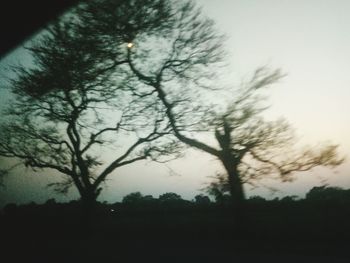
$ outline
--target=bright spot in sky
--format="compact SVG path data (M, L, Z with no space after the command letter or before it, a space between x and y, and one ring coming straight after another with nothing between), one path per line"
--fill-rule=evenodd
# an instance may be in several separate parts
M130 42L130 43L127 44L128 49L129 48L131 48L135 45L134 44Z

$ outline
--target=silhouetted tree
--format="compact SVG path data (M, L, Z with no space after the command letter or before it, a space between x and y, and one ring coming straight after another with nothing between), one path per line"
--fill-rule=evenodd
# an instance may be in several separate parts
M251 196L248 200L255 203L261 203L266 202L266 199L260 196Z
M96 0L84 2L72 15L67 15L67 23L61 22L48 29L49 34L44 37L40 44L31 48L38 62L37 67L30 70L19 68L19 78L13 82L19 101L10 116L15 119L23 115L21 122L13 128L8 124L4 134L13 133L15 139L1 141L0 152L4 156L21 158L27 166L35 168L52 168L68 175L70 180L74 182L82 195L94 199L98 194L100 184L114 168L151 156L150 152L162 154L164 150L169 153L169 146L160 150L148 146L136 157L132 158L128 155L145 142L152 141L167 133L170 127L173 134L183 143L213 155L220 160L226 172L232 199L238 204L244 200L243 184L267 174L279 174L283 180L292 180L292 172L309 170L316 166L336 166L342 162L334 145L327 145L320 149L309 149L293 152L290 147L295 143L288 124L282 120L270 123L260 116L265 107L261 105L261 97L257 96L262 89L268 87L282 77L280 71L268 72L264 69L258 69L252 78L235 96L229 94L230 101L225 109L216 104L208 106L208 96L215 97L213 91L217 68L223 65L223 36L215 30L213 21L202 16L200 10L190 1L145 1L135 0L125 1ZM133 131L144 123L152 124L152 129L128 150L100 175L95 177L85 172L101 165L96 158L87 154L85 149L101 143L100 136L107 132ZM91 121L90 116L98 117L89 125L94 127L101 122L102 117L96 113L102 96L103 107L117 104L121 120L96 132L85 132L79 136L78 132L89 127L78 118ZM37 120L54 123L55 127L46 127L44 131L29 132L33 139L19 131L25 127L25 132L34 130L38 125L32 121L34 113ZM68 144L58 139L56 133L60 123L67 125ZM211 133L217 145L213 145L200 138L201 132ZM37 133L41 142L50 147L37 147ZM137 121L143 116L147 116L147 120ZM88 110L93 110L91 115L84 114ZM125 99L125 93L134 99ZM79 171L72 176L71 170ZM54 151L60 153L53 158ZM74 157L69 156L73 149ZM83 137L86 143L82 146ZM59 155L59 166L56 159ZM43 112L38 118L38 113Z
M305 199L309 201L332 201L349 202L350 200L350 190L348 189L343 189L339 187L321 186L317 187L313 187L306 195Z
M219 105L208 105L206 92L210 87L210 80L214 78L214 69L221 65L223 56L222 47L222 36L216 33L212 21L202 16L197 8L190 2L186 2L180 12L176 14L177 19L176 27L172 28L167 36L155 36L149 39L134 39L135 46L127 51L128 61L130 68L143 84L148 86L150 95L155 93L162 106L161 110L166 113L171 125L173 133L181 142L217 157L221 162L226 172L230 194L237 205L244 200L243 184L250 182L264 175L278 174L283 181L292 180L293 172L309 170L317 166L326 166L333 167L342 163L342 159L337 156L337 145L325 145L319 148L310 147L298 151L294 150L295 140L290 127L285 120L267 121L263 119L262 113L267 107L262 104L264 97L258 96L262 91L276 82L283 76L279 70L271 72L263 68L259 68L248 82L243 84L242 89L236 94L229 94L230 99L225 110ZM205 140L199 139L201 132L207 133L211 132L218 146L212 145ZM157 43L163 44L161 50ZM227 97L227 92L221 95Z
M135 192L131 193L123 197L122 202L126 204L136 204L141 202L143 198L143 195L139 192Z
M56 200L53 198L48 199L45 203L45 204L49 206L51 205L55 205L56 204Z
M163 136L169 134L169 125L162 112L156 110L158 106L152 98L142 98L138 92L142 92L142 87L127 71L127 52L124 47L140 32L144 34L157 34L159 27L166 25L171 17L167 2L162 0L148 1L126 1L94 0L84 2L51 24L27 47L33 58L32 66L28 67L20 65L12 68L16 76L9 80L8 88L14 96L1 121L0 156L14 159L33 170L50 169L65 175L65 181L51 184L57 192L66 193L71 184L76 187L84 204L94 203L101 190L101 184L115 169L147 158L154 159L168 155L176 149L176 141ZM119 141L124 143L110 152L114 159L108 162L100 155Z
M161 194L158 199L159 199L160 202L172 202L182 200L181 196L177 194L172 192L168 192L168 193Z
M151 195L145 195L144 197L143 195L143 200L146 201L152 201L156 199Z
M287 203L287 202L291 203L289 202L295 202L298 198L298 196L294 195L290 196L286 196L284 197L279 201Z
M183 198L179 195L175 193L171 192L168 192L163 194L159 195L158 202L159 206L163 212L183 212L187 210L192 208L192 204L190 201L182 199Z
M199 205L207 205L211 203L211 202L208 196L207 196L200 194L201 195L196 195L194 198L195 203Z

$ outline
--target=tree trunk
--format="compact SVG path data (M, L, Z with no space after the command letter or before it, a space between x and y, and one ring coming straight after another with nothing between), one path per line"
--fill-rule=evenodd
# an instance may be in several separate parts
M95 192L88 190L86 190L81 196L81 202L83 207L87 209L90 209L94 207L96 203L97 195Z
M94 212L96 208L98 193L95 191L88 189L90 190L85 190L81 195L81 207L79 225L80 230L79 236L87 238L91 236L93 231L93 218Z
M234 226L232 235L239 236L244 235L243 231L244 231L248 218L246 213L245 204L245 196L242 182L239 176L237 167L234 163L230 162L231 163L226 163L225 168L227 172L229 184L229 188L231 197L231 214L233 221Z
M221 160L224 166L227 173L230 191L231 196L234 203L241 203L245 200L245 196L242 182L239 176L238 168L236 163L231 159L233 158L222 158Z
M239 176L238 168L236 163L231 159L233 158L225 158L221 159L227 173L231 198L232 211L236 219L238 220L238 218L242 218L244 213L244 206L245 196L242 182Z
M95 191L92 189L86 189L82 195L81 193L81 199L82 215L89 219L91 218L93 214L95 209L96 209L97 199L99 192Z
M237 171L228 171L230 189L230 193L233 201L234 203L241 204L244 202L245 198L244 190L243 189L243 185L240 178L239 179L239 175Z

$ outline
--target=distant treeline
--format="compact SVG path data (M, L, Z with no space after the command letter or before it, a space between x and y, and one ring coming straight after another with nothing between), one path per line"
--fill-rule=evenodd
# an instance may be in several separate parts
M229 195L224 195L219 199L212 201L208 196L201 194L195 196L193 200L185 200L178 194L171 192L165 193L156 198L151 195L143 195L139 192L134 192L125 196L121 202L116 202L112 204L105 202L96 202L96 211L112 213L130 212L137 211L135 212L170 211L182 211L214 209L230 208L231 203ZM254 208L278 207L303 206L331 206L335 207L340 206L350 206L350 189L344 189L336 187L319 186L321 187L314 187L307 193L305 198L301 199L296 196L288 196L281 198L276 197L276 199L268 200L260 196L253 196L246 200L246 206ZM74 212L80 205L80 201L74 200L67 203L59 203L54 199L50 199L41 205L32 202L28 204L19 205L12 203L6 205L1 212L4 214L12 214L20 211L27 211L31 213L48 211L52 209L57 212L60 210L63 212Z
M74 200L68 203L59 203L52 199L41 205L33 203L23 205L7 204L0 215L0 225L3 226L2 236L4 240L12 240L16 245L19 240L37 240L64 240L59 244L71 244L77 240L94 240L96 245L102 240L112 240L116 242L134 244L135 240L148 244L160 241L161 245L170 242L181 245L184 240L196 245L199 241L210 246L214 245L218 248L223 244L229 247L228 253L232 247L242 247L246 250L246 254L271 248L294 253L296 249L305 253L325 255L330 254L348 253L348 245L350 241L350 190L324 186L311 188L304 199L299 199L294 196L290 196L269 200L256 196L252 197L245 201L245 205L239 215L232 209L230 200L212 201L206 195L197 195L192 201L184 200L177 193L164 193L157 198L137 192L126 195L121 202L111 204L98 202L90 215L85 214L81 202Z

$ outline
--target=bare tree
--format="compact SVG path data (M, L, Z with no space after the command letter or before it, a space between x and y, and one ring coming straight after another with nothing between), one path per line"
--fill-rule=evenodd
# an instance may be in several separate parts
M326 144L322 147L318 148L309 147L298 151L291 146L296 142L291 128L284 119L272 122L264 120L261 115L266 107L260 104L264 99L257 95L263 90L280 79L282 75L278 70L270 72L264 68L258 69L250 81L244 84L243 88L228 101L226 109L222 109L219 105L208 105L208 96L203 96L210 88L210 81L215 79L215 69L221 65L223 60L222 44L223 38L216 31L211 20L203 17L198 9L190 2L182 3L182 8L175 14L176 20L167 36L151 36L133 39L134 46L128 48L127 59L131 70L144 85L148 86L148 94L156 96L171 125L173 133L179 140L188 145L208 153L218 158L226 171L230 194L234 203L240 204L244 199L243 183L259 178L261 175L278 174L282 180L290 180L293 173L299 171L306 171L318 166L326 166L333 167L342 163L343 159L337 155L337 146ZM205 140L199 139L201 132L212 133L217 145L209 143ZM210 97L216 96L212 89ZM156 43L161 43L162 48L157 47Z
M328 144L324 143L321 147L304 146L296 147L297 141L292 128L287 121L282 118L275 121L266 121L262 116L263 111L268 108L263 103L265 99L259 92L279 80L282 76L278 70L272 73L264 68L259 68L255 73L250 81L244 85L236 98L231 102L223 113L216 113L209 125L215 130L214 134L220 148L220 158L229 176L227 177L228 181L229 191L235 200L244 200L244 193L242 187L243 183L254 183L255 180L265 176L271 176L276 175L284 181L290 181L294 179L293 174L299 171L307 171L318 166L323 166L334 167L339 165L344 161L337 153L337 145Z
M1 123L0 152L1 157L14 159L35 171L43 169L56 170L67 178L62 182L51 184L57 192L65 193L72 184L77 188L83 202L88 205L94 202L101 192L101 183L116 169L147 158L156 159L163 158L177 150L177 142L169 136L170 126L163 112L157 110L158 104L151 98L143 98L136 93L139 85L126 69L127 63L125 47L128 43L128 36L137 35L140 30L144 33L156 32L160 22L167 23L167 7L164 1L104 1L97 0L84 2L47 27L27 48L33 57L33 65L29 67L19 65L12 68L15 75L9 82L8 88L13 94L14 98L4 113ZM105 163L105 158L102 153L115 146L109 153L115 157L110 163ZM110 19L114 20L113 28L106 28ZM111 32L100 32L101 28L111 30Z
M99 192L99 184L116 168L157 154L156 157L171 152L176 143L171 140L168 145L165 136L170 132L185 144L206 152L218 158L227 172L231 195L237 204L244 200L243 183L264 174L277 173L284 179L289 178L292 172L308 170L320 165L335 166L342 162L334 145L327 145L319 150L307 149L293 154L287 146L293 143L293 137L286 121L268 122L261 117L264 107L259 105L260 98L255 95L278 80L282 76L278 71L270 73L260 69L236 97L231 97L225 110L214 104L208 106L208 99L220 92L213 92L217 69L224 65L223 38L214 27L214 22L202 16L200 10L191 1L133 0L125 1L95 0L84 2L72 13L66 15L65 19L51 26L37 44L30 47L37 64L32 69L17 68L17 78L12 81L12 90L18 97L8 115L8 122L3 125L0 152L2 156L19 158L28 166L34 168L51 168L67 175L69 185L73 182L84 199L95 199ZM138 139L117 158L100 172L93 174L94 170L101 166L101 160L96 156L95 148L105 145L107 132L114 135L107 139L118 138L126 133L137 133ZM202 132L211 134L216 143L212 144L199 138ZM283 154L288 148L288 155ZM116 120L110 121L112 115Z

